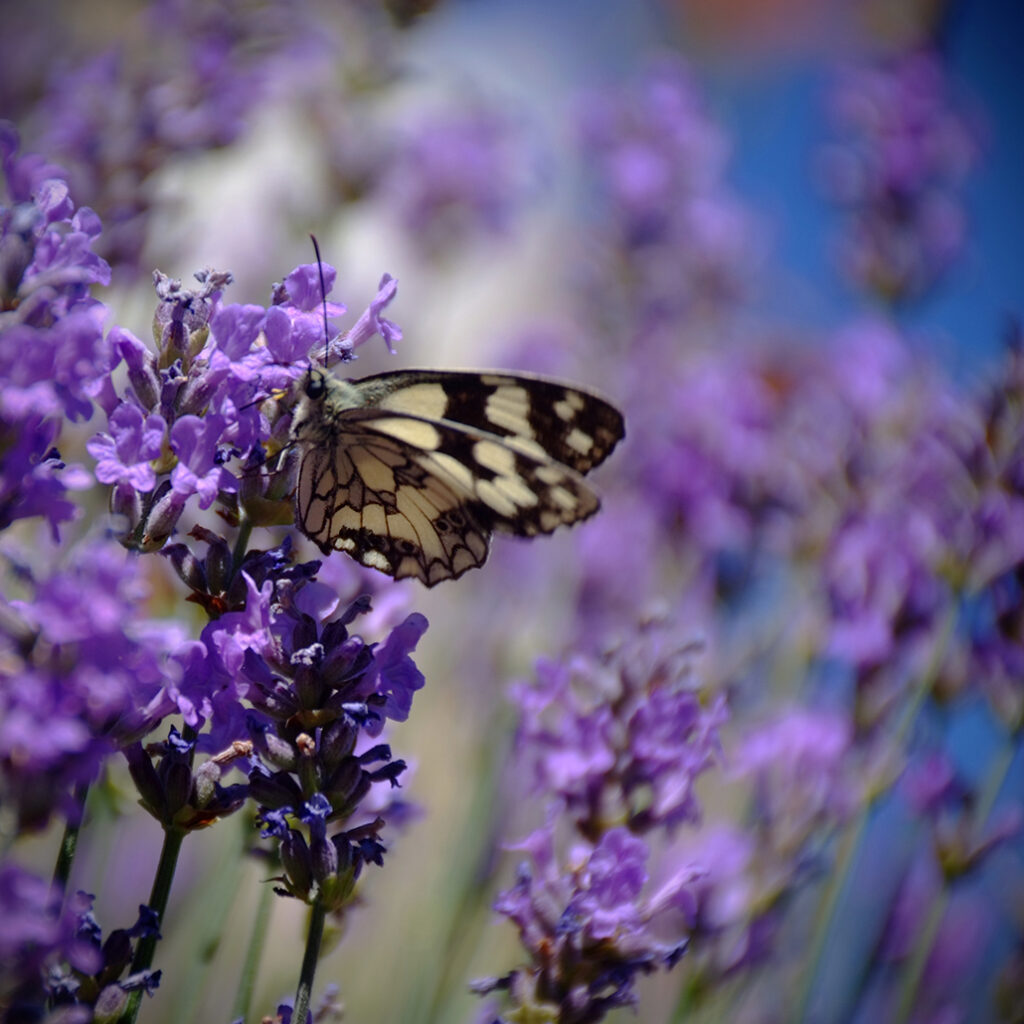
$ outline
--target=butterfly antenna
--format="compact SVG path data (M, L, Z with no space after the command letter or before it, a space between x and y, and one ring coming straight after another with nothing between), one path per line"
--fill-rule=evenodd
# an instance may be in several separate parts
M325 280L321 255L319 248L318 242L315 235L311 234L310 237L313 245L317 260L321 289L323 318L324 322L325 338L325 348L324 367L327 368L329 349L329 330Z

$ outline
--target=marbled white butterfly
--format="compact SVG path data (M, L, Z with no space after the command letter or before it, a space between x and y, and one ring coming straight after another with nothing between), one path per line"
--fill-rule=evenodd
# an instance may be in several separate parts
M599 500L581 476L605 459L624 434L623 416L611 404L591 392L541 377L500 372L408 370L343 381L314 366L306 374L292 424L292 439L302 451L295 497L296 523L325 553L338 549L395 578L416 577L429 587L484 563L494 530L529 537L586 519L598 510Z

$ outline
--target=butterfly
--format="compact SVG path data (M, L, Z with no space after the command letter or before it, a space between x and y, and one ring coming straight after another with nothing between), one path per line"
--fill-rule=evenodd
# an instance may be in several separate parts
M622 413L598 394L544 377L493 371L404 370L342 381L316 366L306 372L292 420L291 439L301 452L295 498L295 523L325 554L340 549L365 565L397 578L416 578L429 587L485 563L494 530L529 538L588 518L599 509L599 500L582 476L604 460L625 434Z

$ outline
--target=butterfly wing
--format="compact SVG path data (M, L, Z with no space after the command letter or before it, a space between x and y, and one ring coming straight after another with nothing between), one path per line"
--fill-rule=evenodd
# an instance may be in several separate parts
M328 442L304 450L295 500L299 527L326 552L342 549L366 565L398 578L416 577L429 586L456 577L486 561L491 531L496 529L528 537L592 516L599 506L598 498L575 470L548 457L538 444L536 452L516 435L504 437L463 424L379 408L349 408L336 420Z
M583 475L604 460L624 434L623 416L613 405L596 393L548 378L491 371L406 370L389 372L350 382L358 389L365 405L433 420L444 420L517 441L518 450L534 454L539 459L553 460Z

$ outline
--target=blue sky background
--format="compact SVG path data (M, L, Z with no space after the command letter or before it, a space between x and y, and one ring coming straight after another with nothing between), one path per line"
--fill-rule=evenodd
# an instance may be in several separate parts
M428 39L433 33L440 58L499 84L537 93L627 79L663 46L682 47L699 72L711 108L730 135L734 149L728 177L742 197L769 226L771 241L770 279L760 302L764 315L783 323L812 329L840 324L864 307L838 277L828 257L839 220L811 185L811 172L817 148L834 137L824 113L825 90L834 61L816 53L762 54L754 59L728 58L688 45L688 31L657 5L630 0L457 0L422 23ZM964 198L969 220L969 248L942 288L905 314L904 323L919 345L934 349L955 372L967 379L983 378L998 358L1010 315L1021 312L1020 268L1024 265L1024 211L1020 182L1024 164L1021 75L1024 5L1014 0L971 0L953 6L946 21L943 46L966 97L985 116L985 154L966 187Z

